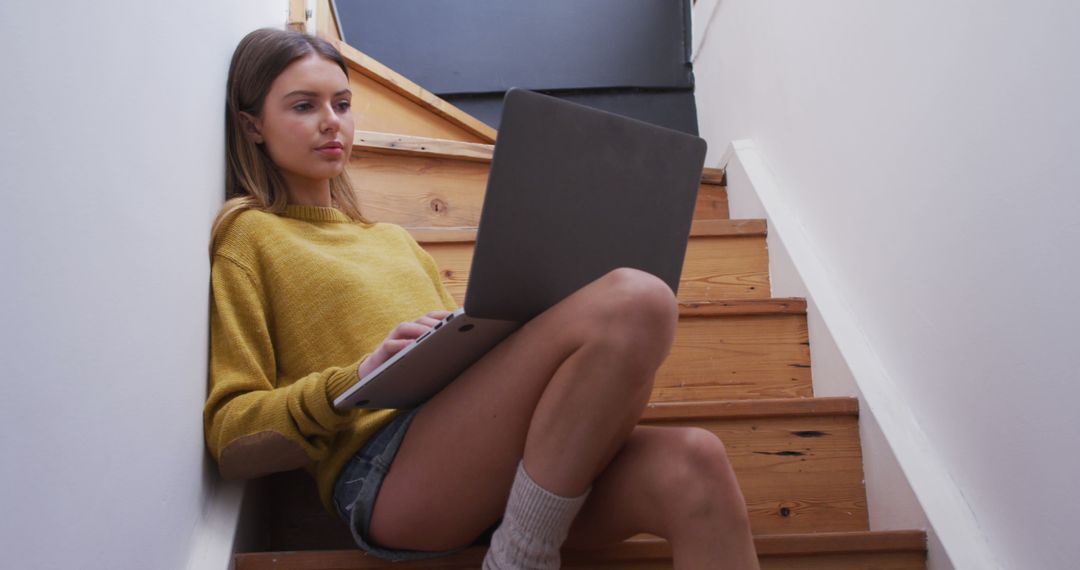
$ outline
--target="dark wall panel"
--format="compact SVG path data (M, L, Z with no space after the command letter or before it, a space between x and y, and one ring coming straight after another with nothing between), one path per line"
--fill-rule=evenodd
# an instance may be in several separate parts
M504 92L512 86L533 89L579 89L625 87L688 89L694 87L689 57L689 0L335 0L346 42L437 94Z
M694 94L690 91L648 92L637 92L618 91L608 92L552 93L559 98L600 109L691 134L698 135ZM503 94L489 94L487 95L455 96L446 96L448 102L498 130L502 106Z

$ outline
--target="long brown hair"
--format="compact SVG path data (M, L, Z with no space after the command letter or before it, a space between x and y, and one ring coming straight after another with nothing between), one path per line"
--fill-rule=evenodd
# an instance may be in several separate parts
M288 201L285 181L263 146L255 143L245 136L240 116L241 112L259 116L273 80L296 60L314 54L336 63L348 78L348 67L341 53L325 40L298 32L266 28L253 31L242 39L232 56L227 83L226 116L226 199L213 224L211 236L211 253L222 227L243 210L254 209L275 213L283 212ZM343 172L330 180L331 198L336 207L356 222L369 222L362 215L347 173Z

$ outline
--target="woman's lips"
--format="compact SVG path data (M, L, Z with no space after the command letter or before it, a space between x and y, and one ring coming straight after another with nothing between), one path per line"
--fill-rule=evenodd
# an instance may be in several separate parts
M325 155L337 157L343 155L344 151L343 144L337 141L332 141L317 148L316 151Z

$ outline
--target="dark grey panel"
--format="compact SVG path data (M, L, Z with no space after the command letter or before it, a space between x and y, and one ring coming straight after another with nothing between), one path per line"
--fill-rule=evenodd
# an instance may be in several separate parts
M581 89L603 87L689 88L694 84L688 57L690 0L562 0L335 0L346 42L440 96L453 93L504 92L513 86L534 89Z
M614 268L630 267L653 273L677 293L706 150L704 139L525 91L513 90L508 95L485 194L464 308L473 317L525 322Z
M695 135L698 131L694 93L690 91L667 91L659 92L626 90L619 91L552 93L556 97L573 102ZM456 95L443 97L450 103L498 130L504 94L500 94Z

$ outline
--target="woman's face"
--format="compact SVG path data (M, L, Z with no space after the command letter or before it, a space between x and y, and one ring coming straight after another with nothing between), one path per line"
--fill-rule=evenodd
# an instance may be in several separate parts
M269 155L284 177L291 193L312 188L323 188L329 179L340 174L348 163L354 134L354 125L351 110L351 93L347 77L335 63L313 54L293 62L273 81L264 103L260 117L245 116L250 121L249 134L256 143L263 143Z

